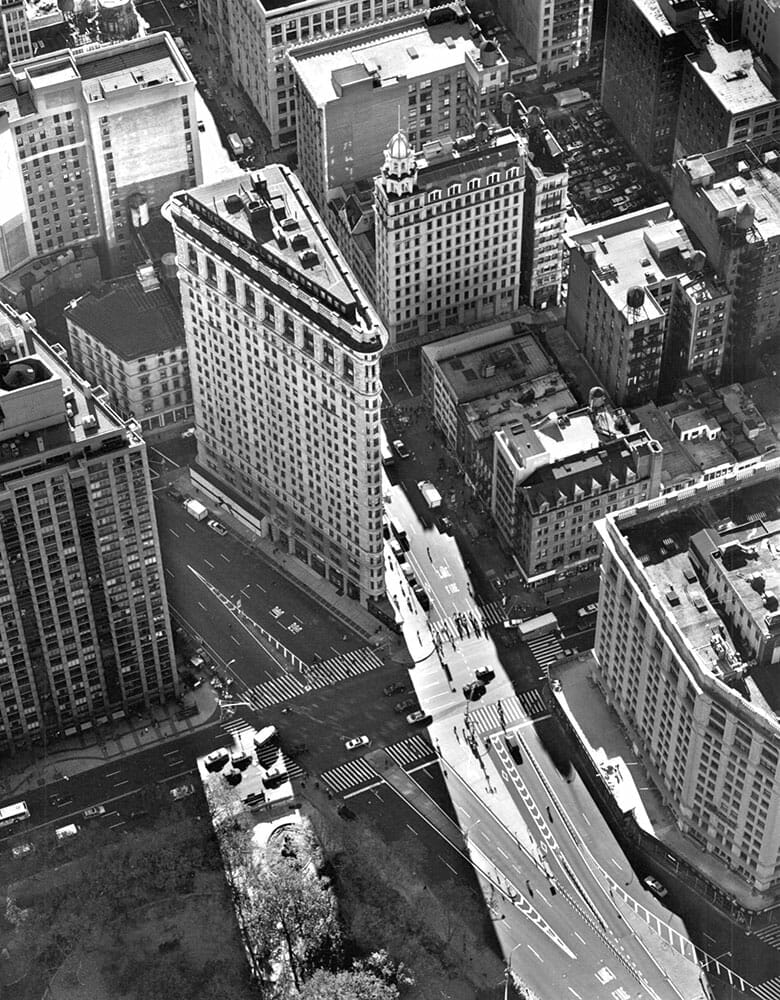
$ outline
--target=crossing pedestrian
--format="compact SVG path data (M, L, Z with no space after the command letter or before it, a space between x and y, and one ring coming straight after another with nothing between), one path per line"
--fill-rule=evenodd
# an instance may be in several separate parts
M458 731L457 726L453 726L453 730L454 734L456 737L457 742L460 743L460 737Z

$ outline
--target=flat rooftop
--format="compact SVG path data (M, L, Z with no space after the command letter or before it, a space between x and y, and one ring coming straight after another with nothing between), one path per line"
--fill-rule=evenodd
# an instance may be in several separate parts
M660 518L657 511L640 513L638 517L617 524L668 612L694 649L703 668L722 681L743 662L729 631L728 621L699 576L688 553L691 539L706 530L715 545L739 545L757 555L743 566L738 560L727 571L731 586L761 615L765 614L761 594L751 592L749 578L756 572L765 573L766 589L780 593L780 479L776 475L737 490L707 497L699 495L688 505L678 505ZM780 676L775 668L753 668L736 688L751 702L771 715L780 709Z
M441 373L459 403L477 399L525 383L555 370L555 366L532 334L526 334L447 358L438 362Z
M567 412L576 407L576 401L566 384L564 377L558 372L549 372L513 388L503 390L463 404L463 417L474 437L479 440L486 439L494 432L510 424L523 424L529 427L552 412Z
M658 36L663 37L677 33L675 28L673 28L657 0L633 0L635 8L643 15L645 19L652 27Z
M665 280L683 276L693 298L698 302L721 297L726 292L701 272L694 282L689 274L694 248L682 222L674 217L668 204L664 202L656 206L589 226L566 236L567 244L579 247L584 256L590 257L590 268L617 310L633 323L656 319L666 315L651 290ZM628 306L628 291L639 287L643 292L640 303L635 309Z
M124 360L133 360L184 346L185 338L181 312L176 301L164 285L157 283L157 287L145 290L137 275L133 274L100 285L73 302L66 310L66 317Z
M735 220L739 208L747 202L755 209L754 226L764 240L769 241L780 237L780 178L777 173L766 167L758 167L752 161L747 171L742 174L734 172L733 176L714 181L709 188L699 189L700 196L708 201L715 213L721 217L725 215Z
M727 112L734 115L777 102L774 96L757 74L753 64L753 56L749 47L729 49L708 33L708 44L700 50L686 56L691 66L703 83Z
M424 78L464 65L467 52L476 57L480 54L471 37L472 25L468 19L460 25L455 20L428 26L421 15L400 23L389 22L363 28L339 37L296 49L292 54L298 75L314 101L320 108L340 98L336 87L374 78L383 86Z
M418 170L418 186L423 186L427 183L442 183L442 179L468 173L472 174L480 169L504 163L510 165L514 162L522 168L524 164L523 150L518 135L510 128L502 128L488 134L484 140L472 135L457 139L438 139L427 142L416 156L416 163Z

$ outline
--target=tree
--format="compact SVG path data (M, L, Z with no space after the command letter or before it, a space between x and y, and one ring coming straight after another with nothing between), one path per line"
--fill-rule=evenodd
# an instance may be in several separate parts
M366 969L353 969L334 973L323 970L318 970L304 986L301 992L301 1000L398 1000L399 994L397 987L387 983Z
M387 984L402 987L414 985L414 978L402 962L395 962L384 948L370 954L367 958L353 962L354 970L363 970L380 979Z

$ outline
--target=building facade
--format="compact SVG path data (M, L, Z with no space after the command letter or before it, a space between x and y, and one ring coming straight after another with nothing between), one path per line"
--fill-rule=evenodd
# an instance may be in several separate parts
M388 24L362 28L339 37L301 46L288 55L296 76L296 101L299 172L305 187L324 216L331 190L380 174L388 138L402 129L412 149L421 149L427 141L471 134L482 115L497 104L508 79L508 61L494 42L484 40L462 3L453 3Z
M775 140L759 143L744 143L706 155L695 155L674 164L672 204L675 211L695 236L733 296L733 306L728 327L728 363L729 377L742 380L757 376L762 355L780 347L780 274L776 265L780 242L780 158Z
M199 183L202 177L194 77L168 35L160 34L121 43L74 51L66 50L14 63L0 78L0 186L5 194L0 205L0 278L35 259L87 245L97 248L106 269L122 272L130 265L133 237L160 208L173 191Z
M768 58L775 67L780 63L780 3L776 0L746 0L742 9L742 36L755 51Z
M662 361L667 385L695 370L717 377L722 370L732 295L715 274L704 252L695 250L682 223L672 215L667 202L644 210L581 229L567 238L570 255L566 326L611 397L621 405L634 405L655 399L662 386Z
M27 15L27 5L26 0L0 0L0 59L0 69L5 68L10 62L32 58L33 53L33 47L30 35L30 27Z
M680 830L723 865L723 870L739 874L767 904L776 900L780 884L780 736L776 713L778 707L772 672L778 660L775 558L770 554L780 526L775 506L765 507L765 498L778 495L777 473L760 472L751 479L732 480L714 492L711 483L629 511L613 513L598 525L604 548L595 649L597 682L627 731L629 739ZM762 508L760 519L737 525L727 514L737 510L749 512Z
M177 695L178 685L145 444L134 424L124 424L102 399L35 333L32 318L0 305L0 402L4 417L0 440L3 485L0 491L0 582L2 634L0 641L0 745L5 751L78 731Z
M247 175L173 196L166 211L173 225L194 401L198 451L192 479L204 493L222 503L252 529L266 535L348 595L366 602L383 594L383 575L379 357L387 337L378 319L335 246L296 176L284 167L270 165L256 175Z
M626 411L611 411L602 397L594 393L590 407L568 413L550 413L531 428L510 426L496 432L494 439L494 463L491 508L494 520L525 580L535 586L563 573L587 572L599 565L601 548L595 523L607 513L658 495L663 454L660 445L643 430L632 430Z
M159 281L152 264L138 267L135 274L100 285L70 304L65 311L71 358L75 370L92 384L104 387L112 407L125 418L137 421L147 441L182 431L194 418L184 330L179 304L171 290Z
M519 304L521 229L516 220L522 218L525 165L524 147L512 129L490 129L482 123L474 135L455 140L429 142L416 154L403 131L397 132L385 151L385 161L374 187L377 308L388 331L390 352L415 351L422 344L471 325L514 312Z
M235 82L241 86L267 126L273 149L296 142L295 77L286 55L290 49L314 39L334 39L351 28L398 18L413 10L427 9L430 0L365 0L349 3L318 0L201 0L201 17L217 44L221 61L228 67Z
M545 77L574 69L588 60L590 51L593 5L589 0L512 0L497 0L496 9L535 63L540 76Z

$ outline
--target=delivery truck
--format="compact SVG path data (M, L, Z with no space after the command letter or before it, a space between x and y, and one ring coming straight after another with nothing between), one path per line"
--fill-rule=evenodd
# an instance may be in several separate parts
M429 481L420 481L417 485L427 504L430 509L434 509L440 507L442 500L441 496L435 486Z
M202 521L208 517L208 511L207 507L197 500L189 499L184 504L187 513L197 521Z
M231 152L236 159L244 155L245 149L243 142L237 133L232 133L227 135L227 141Z

